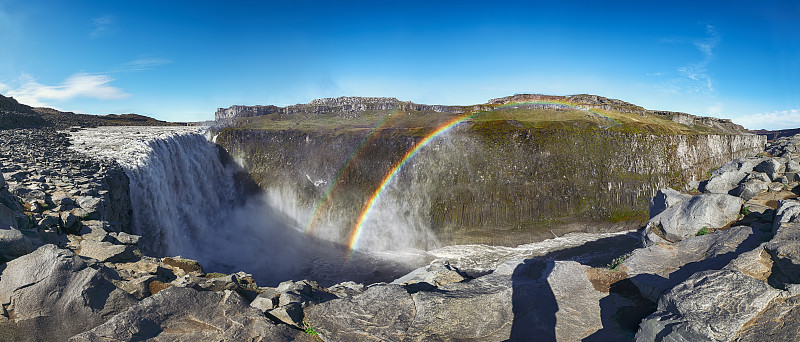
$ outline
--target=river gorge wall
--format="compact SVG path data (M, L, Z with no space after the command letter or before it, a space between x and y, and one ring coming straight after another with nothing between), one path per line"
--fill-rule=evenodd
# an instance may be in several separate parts
M364 227L363 240L385 240L386 226L396 225L419 232L419 241L402 241L396 246L377 245L383 248L410 246L427 249L439 244L485 243L511 245L538 240L573 231L610 231L637 228L647 221L647 202L660 187L669 186L691 189L698 186L691 181L707 178L707 173L726 161L764 151L765 137L745 134L674 135L630 133L602 130L595 127L535 130L522 128L513 121L495 122L477 122L465 121L432 141L410 158L382 193ZM297 220L327 239L343 241L354 226L374 190L405 155L424 138L411 131L399 129L314 132L295 130L263 130L228 128L220 131L215 141L235 157L262 188L277 194L292 208ZM432 234L434 239L424 238L425 234Z

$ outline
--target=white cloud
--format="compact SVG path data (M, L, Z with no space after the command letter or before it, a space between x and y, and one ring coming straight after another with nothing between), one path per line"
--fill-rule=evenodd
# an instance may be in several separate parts
M49 106L46 102L49 100L60 101L64 101L80 97L104 100L114 100L127 98L130 94L127 94L119 88L109 85L114 79L106 75L95 75L84 73L76 73L65 80L61 85L51 86L41 84L30 75L24 74L18 79L19 86L15 89L8 88L7 95L12 96L20 102L34 107Z
M94 18L91 21L93 29L90 33L90 38L96 38L100 37L109 33L109 29L111 25L112 25L114 21L112 16L105 15L100 17Z
M712 116L719 117L722 115L723 110L723 106L721 102L718 102L713 105L709 106L707 109L707 114Z
M783 110L764 113L760 113L748 116L734 118L733 121L738 124L742 125L749 129L781 129L796 128L800 127L800 109L792 109L788 110Z
M0 93L2 93L9 89L11 88L7 85L2 83L0 83Z

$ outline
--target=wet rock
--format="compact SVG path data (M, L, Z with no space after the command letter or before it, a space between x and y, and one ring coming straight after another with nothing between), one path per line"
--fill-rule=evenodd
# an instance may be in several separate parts
M107 322L91 330L71 338L71 342L121 340L143 340L147 339L169 341L209 341L214 340L237 341L275 341L292 340L300 332L283 325L276 325L268 320L261 312L248 306L245 300L234 291L217 292L209 291L197 291L189 288L171 287L146 298L136 305L112 318Z
M53 245L45 245L33 252L8 262L0 277L0 302L9 313L9 321L2 324L1 330L13 330L18 331L34 340L60 341L69 336L91 329L135 303L135 299L112 284L105 275L109 270L101 265L92 266L68 250L59 249Z
M744 201L740 198L724 194L701 194L691 198L690 200L681 202L663 211L649 221L643 234L645 246L662 241L671 242L679 241L686 237L694 235L703 228L710 230L724 227L737 219Z
M668 208L680 202L690 199L692 196L687 194L683 194L671 188L661 188L649 202L649 211L651 219Z
M777 297L781 292L760 281L736 271L728 270L711 270L697 273L670 291L659 299L658 310L643 321L636 336L636 341L727 341L733 339L744 326L766 308L770 301Z

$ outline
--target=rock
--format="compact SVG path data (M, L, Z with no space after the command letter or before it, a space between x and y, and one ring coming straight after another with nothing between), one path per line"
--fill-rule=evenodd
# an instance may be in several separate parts
M764 160L752 169L755 171L762 172L768 175L771 180L775 180L781 173L785 172L785 164L781 162L774 158L769 158Z
M188 274L193 274L201 277L204 273L202 266L198 262L194 260L177 257L166 257L161 260L164 264L180 269L184 272Z
M659 297L665 292L687 279L694 273L710 269L718 269L724 267L739 255L760 245L763 234L749 227L739 226L701 236L692 236L674 244L656 244L645 248L634 250L629 258L623 261L620 268L627 273L631 281L639 290L643 296L653 302L657 302Z
M147 275L138 278L127 281L122 281L117 284L119 288L130 294L136 298L140 300L146 297L151 295L149 288L150 283L157 280L159 278L154 275Z
M755 279L767 282L772 272L772 268L774 263L770 255L766 251L763 244L757 248L747 252L743 253L729 263L725 268L737 271Z
M733 270L713 270L696 273L685 281L660 298L657 311L642 322L636 337L636 341L727 341L733 339L739 331L752 319L768 306L771 300L781 293L765 283Z
M123 232L118 233L109 233L109 235L114 241L110 241L118 244L133 245L138 245L141 236L130 234Z
M654 217L668 208L680 202L690 199L692 196L687 194L683 194L671 188L661 188L649 202L650 219Z
M102 199L97 197L86 196L82 196L77 198L75 202L82 208L88 212L89 214L98 213L102 211Z
M134 258L132 247L127 245L115 245L111 243L86 239L80 242L80 250L78 254L82 256L92 258L102 262L123 262L131 260Z
M406 333L415 317L415 305L409 294L399 285L377 285L369 288L362 294L330 301L313 306L305 311L306 319L324 341L401 341L408 337Z
M760 163L762 159L750 158L745 158L741 159L736 159L725 164L717 170L713 171L710 178L703 187L702 191L708 193L727 194L733 189L752 171L754 167Z
M61 225L64 231L68 233L73 234L77 233L80 228L79 223L80 222L76 216L71 212L61 212L60 215L61 221Z
M777 232L778 228L784 223L795 222L800 215L800 202L796 200L780 200L776 209L775 216L773 223L773 233Z
M338 297L346 297L356 295L362 293L364 290L364 285L351 281L347 281L329 287L328 291Z
M276 308L278 306L280 294L275 291L266 291L259 294L249 305L258 309L263 312Z
M781 224L775 233L775 235L764 247L765 251L771 255L776 267L781 271L781 273L790 279L792 283L800 283L800 222L788 222Z
M665 210L650 220L647 225L643 234L645 246L661 241L674 242L679 241L688 236L694 236L701 228L712 229L722 228L737 219L744 201L740 198L724 194L700 194L687 201L683 201Z
M18 230L10 226L0 224L0 255L8 259L12 259L29 253L33 251L33 247L31 241L27 238Z
M4 177L2 173L0 173L0 190L3 190L6 186L7 185Z
M132 297L112 284L104 275L112 271L100 265L91 266L69 250L59 249L53 245L44 245L33 252L8 262L0 277L0 302L8 312L13 312L8 322L2 324L1 330L16 330L34 340L61 341L67 337L93 328L136 302Z
M751 199L762 192L766 192L769 188L769 182L765 182L758 180L754 179L752 180L748 180L740 184L730 192L731 195L739 197L746 201Z
M302 307L300 303L290 303L267 311L265 313L267 316L284 323L295 327L299 329L304 329L303 323L304 315Z
M0 225L5 225L9 226L13 228L19 228L17 218L14 212L10 209L4 204L0 203Z
M428 265L421 267L392 282L392 284L404 285L408 289L426 290L451 283L462 281L468 279L465 275L459 272L459 270L452 266L446 261L436 261Z
M81 222L80 227L78 230L78 234L84 239L90 239L96 241L103 241L107 240L107 236L108 234L104 228L105 224L101 221L93 220Z
M800 173L800 162L794 159L789 159L785 164L785 168L786 172L795 173Z
M244 299L233 291L216 292L210 291L199 291L188 288L171 287L146 298L136 305L110 319L105 323L91 330L71 338L72 342L121 340L196 341L278 341L291 340L302 332L294 331L287 326L275 325L256 309L249 307Z
M780 297L776 298L760 313L738 332L735 341L740 342L761 342L766 340L775 341L795 341L800 334L800 318L800 295L795 295L787 298Z

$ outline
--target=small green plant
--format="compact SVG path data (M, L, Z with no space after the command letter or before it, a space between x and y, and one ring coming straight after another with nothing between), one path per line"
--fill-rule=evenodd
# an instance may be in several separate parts
M28 213L27 215L29 220L29 224L28 227L34 227L35 225L35 223L34 218L32 213Z
M742 216L746 216L750 214L750 210L749 206L743 206L740 211L740 215Z
M710 232L707 227L702 227L696 234L696 236L700 236L709 234Z
M304 320L303 319L303 324L305 333L312 336L318 336L318 333Z
M632 254L632 252L630 252L616 258L612 260L610 264L606 265L608 266L606 267L612 271L617 271L624 261L629 258Z

